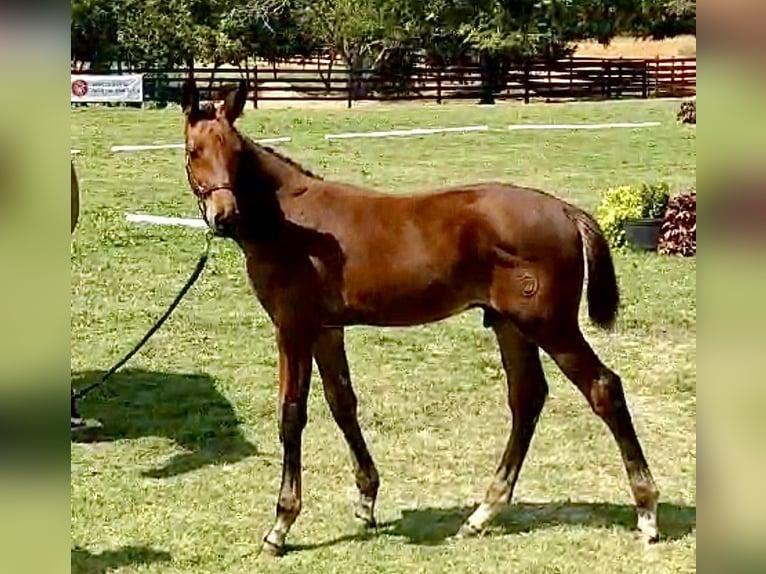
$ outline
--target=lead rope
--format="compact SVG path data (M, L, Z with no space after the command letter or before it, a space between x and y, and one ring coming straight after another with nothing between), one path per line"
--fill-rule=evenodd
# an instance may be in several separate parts
M191 287L200 276L208 260L212 238L212 233L206 233L206 242L204 252L200 257L193 272L179 293L162 316L156 322L138 343L120 360L115 364L97 381L72 394L72 401L74 407L74 401L83 397L91 391L105 383L114 373L136 354L154 333L158 330L171 314Z

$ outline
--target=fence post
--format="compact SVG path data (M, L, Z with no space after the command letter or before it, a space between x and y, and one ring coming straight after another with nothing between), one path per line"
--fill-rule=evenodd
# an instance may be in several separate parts
M530 100L529 92L530 62L529 57L526 57L524 61L523 85L524 89L524 103L528 104Z
M643 63L642 86L642 95L643 99L648 99L648 75L649 61L645 59Z
M548 94L548 98L552 97L551 96L552 88L551 65L550 62L547 66L547 72Z
M248 58L245 58L245 73L246 93L247 94L251 88L250 79L249 74L250 74ZM247 95L246 95L245 100L247 100Z
M623 84L622 83L623 79L622 60L622 56L620 56L617 64L618 68L617 91L616 97L622 97L622 88Z
M611 99L611 64L607 59L606 64L606 95L607 99Z
M570 54L569 59L569 96L572 97L573 89L573 81L574 71L573 56L574 55Z
M675 65L676 59L672 57L671 62L671 95L674 96L677 92L676 88L675 69Z
M253 104L255 109L259 108L258 107L258 61L256 57L254 65L254 75L253 98Z
M352 105L353 73L352 66L349 66L347 73L347 108L351 109Z
M440 68L436 68L437 90L437 103L441 105L442 101L441 70Z

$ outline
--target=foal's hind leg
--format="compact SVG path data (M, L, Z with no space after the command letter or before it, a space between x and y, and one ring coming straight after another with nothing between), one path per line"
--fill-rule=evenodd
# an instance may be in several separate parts
M325 396L335 420L344 435L352 454L356 483L360 497L355 510L355 515L370 527L375 526L374 507L379 485L379 479L377 471L360 429L357 416L357 399L352 387L344 345L343 330L339 328L323 330L315 346L314 354L323 383Z
M653 542L658 539L657 508L659 493L647 464L633 425L626 402L621 381L618 375L603 365L583 336L578 326L565 330L560 330L553 341L541 342L542 346L552 357L568 378L573 381L586 398L595 413L602 418L609 428L619 446L637 508L638 529L648 541Z
M509 502L523 462L529 447L538 419L546 398L548 389L542 368L537 345L528 340L509 320L497 318L492 324L500 349L502 361L507 378L509 406L512 412L512 429L510 437L493 481L488 490L482 503L461 527L459 535L465 536L477 533L484 529L492 518L498 514Z

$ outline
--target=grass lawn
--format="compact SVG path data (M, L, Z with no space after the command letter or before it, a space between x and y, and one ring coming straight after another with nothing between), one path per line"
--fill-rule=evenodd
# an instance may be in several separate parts
M470 312L434 325L404 329L350 328L347 333L349 359L360 404L360 422L381 475L377 531L365 534L351 517L355 489L345 442L332 420L315 377L304 441L304 509L288 537L288 553L280 560L257 555L261 539L271 525L281 471L281 449L277 433L276 353L272 326L247 286L241 257L233 243L215 241L209 267L170 320L104 390L92 393L81 404L83 416L103 422L101 431L71 440L72 572L250 573L255 572L584 572L691 572L696 570L696 260L629 253L614 254L624 302L615 333L606 334L583 322L586 335L603 360L622 376L634 421L661 494L661 543L644 550L636 535L633 504L616 443L573 386L545 356L550 394L511 504L484 537L456 542L450 537L482 496L508 438L510 414L505 402L505 384L493 335L482 327L480 312ZM476 106L468 104L372 106L349 110L293 110L246 111L239 125L255 137L292 136L280 149L319 174L397 192L479 180L503 180L540 187L591 210L605 186L666 180L676 192L695 184L696 131L675 123L677 100L616 103ZM186 184L181 150L110 154L110 145L182 142L182 114L177 110L83 109L72 112L72 147L83 151L74 160L80 177L82 214L72 245L72 369L76 387L84 385L130 348L161 314L189 275L204 242L198 230L128 224L125 212L196 217L196 206ZM403 138L324 141L324 133L487 124L496 131ZM662 127L632 130L508 132L506 125L519 122L564 123L661 121Z

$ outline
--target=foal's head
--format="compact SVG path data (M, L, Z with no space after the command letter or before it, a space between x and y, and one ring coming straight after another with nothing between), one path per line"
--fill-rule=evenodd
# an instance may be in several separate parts
M214 233L221 235L232 235L237 226L240 215L236 194L240 160L245 144L234 127L234 123L241 113L245 104L247 91L245 83L241 82L238 88L228 91L219 107L207 106L200 107L199 94L194 81L190 79L184 85L182 103L185 119L186 170L190 186L198 201L203 218Z

